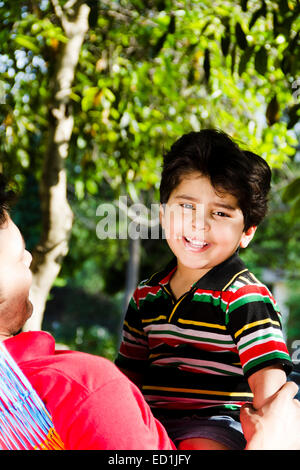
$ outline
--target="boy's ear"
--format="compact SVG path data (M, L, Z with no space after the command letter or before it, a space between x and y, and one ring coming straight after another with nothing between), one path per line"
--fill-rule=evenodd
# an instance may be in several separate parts
M256 226L252 226L244 232L243 233L240 242L240 247L242 248L246 248L253 238L257 228Z

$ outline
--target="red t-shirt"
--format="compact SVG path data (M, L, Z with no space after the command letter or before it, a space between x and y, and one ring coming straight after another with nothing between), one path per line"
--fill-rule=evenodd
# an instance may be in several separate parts
M45 332L25 332L4 341L5 346L29 380L50 413L56 430L64 443L66 450L175 450L176 448L169 438L163 426L154 418L139 389L122 374L113 363L103 358L80 352L68 351L55 351L55 342L53 337Z

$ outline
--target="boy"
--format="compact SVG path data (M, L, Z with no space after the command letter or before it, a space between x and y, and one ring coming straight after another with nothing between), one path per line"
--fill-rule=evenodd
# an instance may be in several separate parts
M283 339L278 308L268 289L250 273L238 255L239 247L245 248L250 242L267 209L267 196L270 188L271 172L266 162L260 157L250 152L241 150L224 132L208 129L185 135L176 142L165 156L160 189L161 201L161 222L169 246L176 258L162 271L155 274L138 286L130 302L124 323L122 343L116 363L131 380L140 386L154 414L164 425L179 449L243 449L245 444L239 420L239 411L242 404L253 399L253 406L258 409L285 383L287 374L291 371L291 362Z

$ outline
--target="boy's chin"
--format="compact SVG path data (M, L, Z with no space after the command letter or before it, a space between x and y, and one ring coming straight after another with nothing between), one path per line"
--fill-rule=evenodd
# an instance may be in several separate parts
M207 259L203 259L200 261L198 261L194 259L188 259L188 257L183 258L185 259L179 259L179 264L188 269L195 270L208 270L212 268L209 265L209 260Z

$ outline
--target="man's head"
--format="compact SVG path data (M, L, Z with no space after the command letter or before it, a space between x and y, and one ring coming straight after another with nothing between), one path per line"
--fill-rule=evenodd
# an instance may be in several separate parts
M5 178L3 174L0 173L0 227L7 219L7 212L9 208L9 206L14 199L15 195L13 191L7 189L7 183Z
M236 197L239 206L243 213L245 224L245 230L260 223L266 214L268 193L270 189L271 175L271 170L263 158L249 151L244 151L223 132L211 129L205 129L198 132L192 132L183 136L173 144L170 150L164 157L164 161L160 189L161 204L167 203L172 192L188 174L197 172L209 178L210 182L217 192L226 192Z
M32 278L30 269L31 259L31 255L25 248L25 244L22 236L19 230L10 217L8 211L9 204L12 199L12 192L6 190L5 180L0 173L0 340L17 333L23 326L32 313L32 305L29 299L29 294Z

